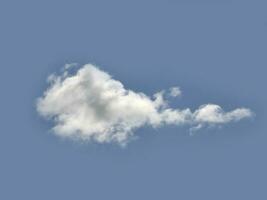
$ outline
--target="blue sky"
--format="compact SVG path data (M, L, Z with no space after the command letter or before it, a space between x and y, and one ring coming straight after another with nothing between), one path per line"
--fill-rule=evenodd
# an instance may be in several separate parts
M0 199L150 199L266 199L266 138L266 104L267 96L264 88L266 84L267 18L265 1L225 1L221 0L185 1L164 0L152 1L101 1L46 1L42 2L30 1L0 1L0 27L1 77L0 81L1 95L0 184ZM171 107L188 108L195 110L201 105L208 103L218 104L227 111L242 107L250 108L257 115L252 119L227 124L222 127L201 129L193 136L189 136L188 127L170 125L155 129L145 126L135 131L138 139L129 143L125 149L115 144L79 143L57 137L49 131L53 126L53 122L44 120L36 111L36 100L47 88L46 78L52 73L59 72L66 63L95 64L112 75L114 79L121 81L125 87L152 96L155 92L175 86L180 86L183 96L169 102Z

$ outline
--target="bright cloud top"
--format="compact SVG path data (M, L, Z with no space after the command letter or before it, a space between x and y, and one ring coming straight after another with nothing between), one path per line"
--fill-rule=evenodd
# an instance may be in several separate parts
M155 128L161 126L170 124L177 125L190 125L193 131L207 125L218 125L240 120L244 118L250 118L253 114L249 109L241 108L226 112L218 105L210 104L203 105L193 112L189 108L183 109L170 108L164 96L164 91L159 92L150 97L144 94L125 89L122 83L112 78L109 74L90 64L82 66L73 76L68 73L70 66L64 68L62 75L51 75L48 79L50 86L37 101L37 111L43 116L52 119L55 124L53 128L54 133L60 136L75 139L94 141L100 143L106 143L113 142L124 145L134 136L134 130L145 125L149 125ZM169 95L175 97L181 95L181 91L178 87L174 87L169 90Z

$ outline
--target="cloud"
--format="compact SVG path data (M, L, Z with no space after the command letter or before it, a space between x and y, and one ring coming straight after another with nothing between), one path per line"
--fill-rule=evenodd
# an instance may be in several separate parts
M179 87L174 87L170 88L170 96L175 97L179 96L183 93L182 92Z
M155 128L165 125L189 125L194 129L198 129L205 125L214 125L223 124L251 117L252 113L249 109L243 108L239 108L225 113L220 106L212 104L201 105L194 113L188 108L184 109L170 108L164 96L166 91L159 92L150 97L140 92L135 92L124 87L122 83L112 78L109 74L90 64L82 66L76 73L70 75L68 71L69 67L65 66L61 75L50 75L48 78L49 87L37 101L37 110L40 115L48 119L52 119L54 123L53 132L62 137L90 141L94 141L100 143L107 143L114 142L123 145L127 144L131 139L135 137L134 131L143 126L151 126ZM181 91L178 87L174 87L169 90L169 95L175 97L181 95Z

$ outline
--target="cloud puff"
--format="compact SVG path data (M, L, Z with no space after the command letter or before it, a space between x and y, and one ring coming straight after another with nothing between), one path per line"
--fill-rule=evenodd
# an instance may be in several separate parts
M183 93L182 92L179 87L174 87L170 88L170 96L175 97L179 96Z
M229 112L224 112L220 106L212 104L201 105L194 113L188 108L184 109L170 108L164 96L164 91L159 92L150 97L143 93L137 92L124 88L122 83L112 78L109 74L90 64L86 64L75 73L70 75L68 71L70 66L64 68L62 75L50 75L48 79L50 86L37 101L37 110L39 114L54 121L53 132L60 136L75 139L94 141L101 143L106 143L113 142L124 145L134 137L134 130L145 125L151 126L155 128L164 125L172 124L175 125L190 125L194 129L198 129L205 125L210 125L223 124L247 118L252 116L252 112L248 109L244 108L239 108ZM178 96L182 93L177 86L170 89L170 96Z

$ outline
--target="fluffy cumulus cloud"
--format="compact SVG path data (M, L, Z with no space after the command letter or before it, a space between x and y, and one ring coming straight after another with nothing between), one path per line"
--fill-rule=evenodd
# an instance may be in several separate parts
M191 126L191 130L196 130L204 126L223 124L251 117L252 113L249 109L241 108L226 112L218 105L210 104L203 105L193 112L188 108L184 109L170 108L165 98L166 92L162 91L155 94L151 97L139 92L136 92L125 88L121 82L112 78L109 74L90 64L82 66L75 74L70 74L68 70L75 65L67 65L63 70L61 75L52 75L48 77L49 87L37 101L37 110L39 114L49 119L52 119L54 123L53 132L60 136L75 139L94 141L100 143L108 143L113 142L124 145L134 137L134 131L138 128L147 125L156 128L165 125L187 125ZM179 87L174 87L169 90L169 96L177 97L181 95L181 91Z

